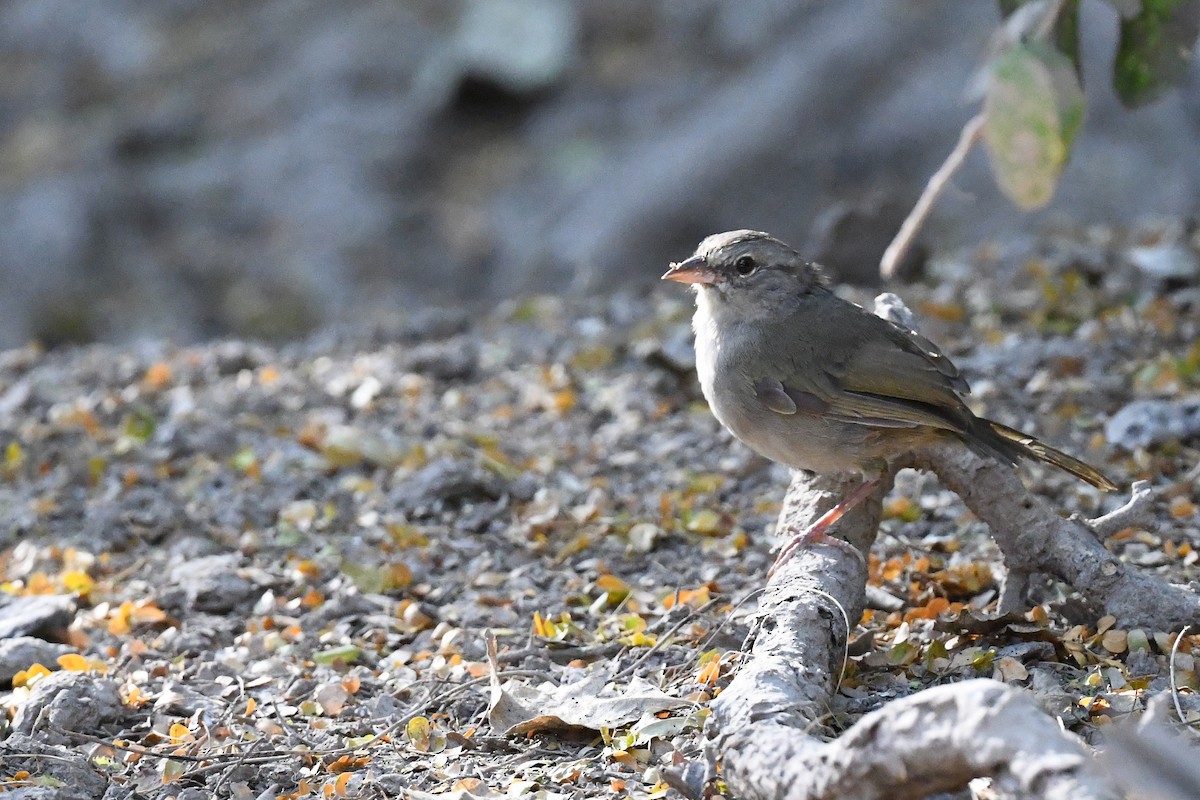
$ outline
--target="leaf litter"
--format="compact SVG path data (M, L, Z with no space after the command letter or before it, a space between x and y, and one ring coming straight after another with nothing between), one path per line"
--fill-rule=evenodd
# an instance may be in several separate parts
M662 796L661 768L701 756L705 704L728 683L756 621L754 597L772 557L769 537L789 476L733 442L710 417L678 351L690 314L688 298L658 293L585 302L547 297L507 304L476 320L456 311L416 315L385 329L333 332L278 349L231 341L191 347L152 344L45 352L29 347L0 354L0 500L5 526L0 623L70 648L47 663L19 663L4 702L11 718L0 779L73 783L98 798L111 783L151 796L362 796L367 793L438 797ZM1118 530L1105 544L1121 557L1174 581L1195 580L1198 542L1195 434L1141 436L1144 446L1106 442L1104 421L1133 402L1184 402L1198 393L1196 291L1122 256L1181 233L1059 230L1025 246L987 246L934 263L937 281L904 291L929 337L944 344L972 380L976 409L1067 446L1122 480L1149 479L1166 495L1154 529ZM1194 634L1124 628L1055 582L1035 580L1027 611L997 619L993 609L1004 566L980 523L931 476L903 473L891 495L870 565L870 587L899 605L868 610L858 626L833 721L842 728L889 700L947 680L983 676L1029 688L1064 725L1090 738L1172 688L1187 721L1200 719ZM1120 504L1035 465L1022 470L1028 484L1068 512L1094 516ZM20 602L41 596L70 603L20 610ZM1195 241L1165 242L1195 258ZM82 701L103 713L72 714ZM80 784L80 768L103 780Z

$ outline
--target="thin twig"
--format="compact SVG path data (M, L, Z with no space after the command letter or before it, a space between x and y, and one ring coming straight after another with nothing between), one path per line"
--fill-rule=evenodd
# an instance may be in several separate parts
M452 689L439 695L431 695L380 731L370 740L359 745L328 749L277 749L251 756L247 751L214 753L198 756L170 754L127 743L120 743L97 736L50 725L50 729L67 736L104 745L115 750L130 752L145 756L194 763L197 767L186 774L192 779L229 768L231 762L243 765L267 764L281 759L298 757L327 759L370 749L383 742L393 734L405 728L409 722L432 704L453 695L456 690ZM504 673L521 672L517 669Z
M577 659L588 660L613 655L628 646L616 641L584 646L572 646L557 648L545 646L537 646L499 653L497 659L499 664L507 664L519 662L530 656L543 656L556 663L564 663Z
M626 675L632 676L641 665L652 655L659 650L685 625L695 620L719 602L723 602L724 598L713 598L701 606L685 616L677 623L663 633L658 635L655 642L629 665L615 675L614 680Z
M172 754L161 752L129 743L124 743L79 731L70 730L53 725L47 727L53 731L80 740L100 744L118 751L128 752L144 756L194 763L205 763L213 760L214 756L195 757L183 754Z
M701 641L697 648L698 652L703 652L706 647L710 644L723 629L728 622L733 619L734 615L742 605L762 594L766 591L766 587L760 587L751 590L744 596L732 604L729 611L721 620Z
M233 773L234 770L247 763L254 754L255 749L262 749L258 746L266 743L267 739L260 739L251 743L249 747L244 750L241 758L229 765L223 772L212 789L213 796L219 796L223 787Z
M986 117L984 112L980 112L966 123L954 148L947 158L930 179L921 195L883 256L880 269L883 279L891 279L895 276L913 241L931 212L935 202L945 189L954 173L959 169L975 143L981 138Z
M959 169L976 142L981 138L987 113L981 111L966 123L954 148L945 161L932 176L903 224L881 259L880 272L883 279L890 279L895 277L916 236L926 221L937 199L945 189L954 173ZM1049 37L1064 7L1064 0L1057 0L1048 6L1032 33L1032 38L1039 41Z
M1056 0L1048 6L1037 27L1033 32L1033 39L1037 41L1045 41L1053 31L1065 4L1065 0Z
M1181 706L1176 678L1176 667L1175 662L1180 643L1191 626L1186 624L1178 634L1172 646L1171 650L1169 668L1169 678L1172 698L1176 712L1180 722L1186 724Z

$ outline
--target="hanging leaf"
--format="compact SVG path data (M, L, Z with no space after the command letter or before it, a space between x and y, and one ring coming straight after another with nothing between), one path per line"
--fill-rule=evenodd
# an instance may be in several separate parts
M1185 79L1194 57L1197 37L1200 32L1200 0L1144 0L1141 11L1136 17L1122 19L1118 48L1114 64L1114 87L1122 103L1127 107L1133 108L1153 102Z
M985 115L984 137L997 181L1004 193L1019 206L1028 210L1040 208L1050 202L1069 153L1069 149L1083 119L1084 97L1071 61L1049 45L1034 43L1010 48L995 61L984 104Z

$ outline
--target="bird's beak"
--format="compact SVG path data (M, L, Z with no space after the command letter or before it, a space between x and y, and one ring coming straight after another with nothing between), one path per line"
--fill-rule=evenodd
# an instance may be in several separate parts
M714 283L717 279L718 273L710 267L702 256L692 256L682 262L673 264L661 279L674 281L686 284L700 284L705 285Z

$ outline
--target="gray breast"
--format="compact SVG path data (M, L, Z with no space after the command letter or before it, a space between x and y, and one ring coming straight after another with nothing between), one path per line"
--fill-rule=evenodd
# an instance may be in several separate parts
M830 420L811 413L780 414L768 408L757 396L753 385L764 376L755 374L755 366L768 360L753 357L754 348L770 347L770 343L754 341L750 336L719 335L711 324L712 320L698 309L695 322L697 333L697 368L703 393L717 419L740 440L761 455L790 467L822 473L860 472L861 454L866 448L870 430L861 426Z

